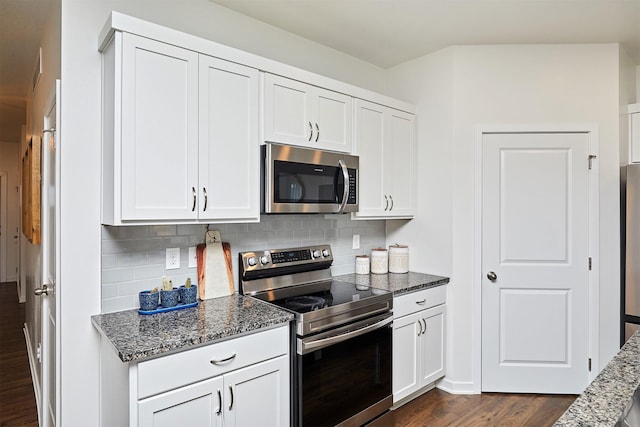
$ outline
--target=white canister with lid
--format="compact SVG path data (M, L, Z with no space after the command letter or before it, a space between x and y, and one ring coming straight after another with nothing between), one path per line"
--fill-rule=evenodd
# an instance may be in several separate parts
M387 249L383 248L376 248L371 250L371 273L376 274L384 274L388 273L388 253Z
M396 244L389 246L389 264L388 268L390 273L408 273L408 264L409 250L408 246Z
M370 265L369 256L367 255L358 255L356 256L355 265L355 273L357 274L364 275L368 275L370 271Z

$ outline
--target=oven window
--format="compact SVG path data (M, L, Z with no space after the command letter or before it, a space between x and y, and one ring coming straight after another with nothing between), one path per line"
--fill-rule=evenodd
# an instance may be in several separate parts
M347 419L392 394L391 374L392 368L391 358L392 350L392 330L390 326L378 329L358 337L303 355L297 355L301 405L299 409L301 417L301 426L333 426Z
M281 161L274 161L274 203L305 203L322 204L341 203L344 189L344 180L341 169L337 166L327 166Z

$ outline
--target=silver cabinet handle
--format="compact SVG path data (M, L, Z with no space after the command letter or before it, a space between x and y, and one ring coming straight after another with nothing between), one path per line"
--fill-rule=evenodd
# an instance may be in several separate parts
M487 274L487 278L492 282L495 282L497 280L497 276L495 272L491 271Z
M318 142L320 132L319 127L319 126L316 122L315 124L316 130L317 131L316 134L315 142Z
M394 203L391 195L389 195L389 198L391 202L391 206L389 210L390 212L393 209Z
M344 181L344 185L343 198L341 205L340 205L338 213L342 213L347 203L349 196L350 189L349 188L350 186L348 170L345 164L342 160L339 160L338 163L342 171Z
M423 299L419 301L416 301L416 304L423 305L426 303L426 299Z
M48 295L48 290L49 288L47 284L43 284L41 288L36 288L34 291L35 296Z
M209 362L214 365L219 365L227 363L231 361L236 358L236 353L235 353L230 356L226 358L218 360L214 359L213 359Z
M203 212L206 211L208 199L207 192L205 187L203 187L204 203Z
M423 333L422 328L422 324L420 320L420 318L417 323L418 323L419 327L420 328L418 333L417 336L419 336Z
M389 204L389 200L387 196L388 195L384 195L385 201L385 206L384 210L387 211L388 209Z
M309 136L308 141L311 141L313 136L313 127L311 122L308 122L310 130L310 132Z
M196 196L196 191L195 187L192 187L193 202L192 211L195 212L196 204L197 194Z
M423 334L427 332L427 328L426 321L423 317L421 320L424 325L424 329Z
M234 400L234 398L233 389L231 385L229 385L230 397L231 397L229 407L228 409L231 410L233 406Z
M220 415L222 411L222 397L220 389L217 389L218 400L219 402L218 410L216 411L216 415Z

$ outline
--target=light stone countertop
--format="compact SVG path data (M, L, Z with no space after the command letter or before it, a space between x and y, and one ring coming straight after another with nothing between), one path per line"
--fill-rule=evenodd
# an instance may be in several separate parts
M375 288L388 290L392 292L394 296L417 291L433 287L441 286L449 283L450 278L422 273L411 272L402 274L396 273L359 275L361 274L349 274L332 277L335 280L354 283L357 285L368 286Z
M594 380L557 421L553 426L557 427L582 426L604 427L614 426L636 389L640 384L640 330L630 338L620 351L607 365Z
M293 320L293 314L256 299L235 294L234 295L199 301L199 306L150 315L140 315L137 309L91 316L91 321L98 331L109 340L122 362L138 361L165 353L184 350L194 346L208 344L235 336L285 324Z

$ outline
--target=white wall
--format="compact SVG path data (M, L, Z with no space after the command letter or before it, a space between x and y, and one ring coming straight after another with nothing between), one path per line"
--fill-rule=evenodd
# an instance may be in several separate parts
M6 212L2 212L2 215L6 215L6 229L1 230L6 239L6 249L0 256L5 257L4 264L6 269L4 272L5 280L10 282L17 280L16 270L18 263L18 239L14 239L14 236L20 236L20 207L19 194L17 189L20 185L20 176L19 172L20 156L20 145L18 140L13 142L0 142L0 173L6 173L7 177L7 194L3 195L6 199Z
M479 350L474 344L478 313L474 313L474 302L479 295L475 289L474 264L481 262L474 254L474 129L477 124L593 123L598 127L600 139L600 249L599 360L602 368L618 350L619 288L618 116L619 107L618 92L619 50L615 44L589 45L463 46L453 48L401 65L390 71L392 82L398 92L406 95L408 101L417 103L418 111L436 111L443 105L442 117L432 124L436 129L419 131L419 169L436 168L426 182L436 181L451 190L451 197L440 193L436 187L420 187L419 197L424 200L418 207L418 217L425 215L439 223L431 225L451 232L452 243L444 231L420 235L420 225L411 223L401 228L389 227L388 241L400 241L412 246L412 268L416 268L416 254L420 254L420 265L428 265L432 271L451 271L451 284L448 289L449 317L447 387L454 391L468 392L479 389L479 384L474 384ZM426 89L413 91L428 77L436 80ZM434 255L435 249L451 250L451 260L441 255ZM448 149L438 148L433 135L439 135ZM451 89L452 99L442 104L443 94ZM432 255L434 259L424 259L423 253Z
M108 1L103 0L62 0L62 72L61 154L62 168L61 186L62 208L61 274L62 380L62 423L65 427L99 425L99 338L89 321L90 316L101 312L101 285L100 166L101 109L100 92L100 55L97 50L98 35L111 11L115 10L246 50L373 90L383 90L384 74L380 69L225 9L206 0L163 1L147 0Z

